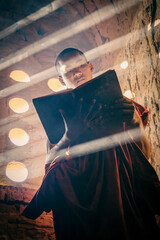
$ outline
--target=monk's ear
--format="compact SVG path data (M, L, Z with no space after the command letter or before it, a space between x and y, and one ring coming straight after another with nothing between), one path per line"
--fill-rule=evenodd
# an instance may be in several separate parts
M64 85L65 85L65 84L62 77L60 75L58 78L61 84Z
M91 62L88 62L89 66L90 66L91 72L94 72L94 68Z

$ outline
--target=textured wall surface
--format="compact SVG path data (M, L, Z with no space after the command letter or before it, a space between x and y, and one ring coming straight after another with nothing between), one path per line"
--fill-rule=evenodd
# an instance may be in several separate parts
M126 59L129 64L129 68L124 72L119 73L121 86L124 91L128 89L132 90L135 94L135 101L146 107L149 111L149 121L146 129L151 145L151 149L152 155L150 161L157 172L160 179L160 113L159 109L160 105L160 55L159 57L160 49L160 25L156 26L155 22L159 19L160 13L160 2L148 0L149 1L143 1L143 5L138 9L133 21L131 28L132 34L126 40L126 46L120 53L115 62L119 62L119 58Z
M20 215L23 210L32 198L35 192L35 190L23 188L17 188L12 186L10 187L4 186L0 186L0 239L3 240L32 240L36 239L53 240L55 239L55 235L53 225L52 213L43 213L40 217L35 220L31 220Z

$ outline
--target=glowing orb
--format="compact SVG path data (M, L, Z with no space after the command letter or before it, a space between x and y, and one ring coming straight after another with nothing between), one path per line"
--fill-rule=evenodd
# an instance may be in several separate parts
M25 100L21 98L14 98L10 99L9 103L9 107L16 113L23 113L28 111L29 107L29 105L26 100Z
M13 143L18 146L22 146L28 143L29 139L29 136L23 129L19 128L14 128L12 129L11 129L9 133L9 137L12 143Z
M121 63L120 66L122 69L126 69L128 67L128 63L129 62L125 61Z
M130 90L126 90L128 91L125 91L124 96L130 99L134 99L135 95L135 93Z
M28 175L28 171L26 167L23 163L14 161L13 161L9 163L6 168L6 176L13 181L18 182L23 182L25 179L26 181L26 179Z
M23 72L25 71L18 70L14 70L16 71L12 71L10 74L10 76L13 80L21 82L30 82L30 78L27 73Z
M58 78L52 78L48 80L48 86L51 90L56 92L61 90L65 89L65 86L61 84L61 83Z

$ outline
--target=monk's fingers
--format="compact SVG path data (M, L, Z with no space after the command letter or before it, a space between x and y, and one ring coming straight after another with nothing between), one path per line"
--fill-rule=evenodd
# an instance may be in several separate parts
M89 120L89 121L86 122L87 127L91 128L92 129L93 129L98 126L99 126L102 120L102 116L101 115L97 117Z
M109 109L118 110L119 109L123 109L121 110L126 109L127 109L131 111L134 111L134 105L131 103L122 102L124 103L120 102L122 103L117 102L119 103L115 103L109 106Z
M76 112L78 113L78 117L81 117L82 113L82 112L83 98L80 98L77 105L77 111Z
M134 111L133 111L129 109L119 109L116 111L112 111L111 109L110 114L112 116L116 115L114 116L121 116L126 115L124 116L128 115L133 116Z
M92 102L92 104L91 104L87 113L84 118L84 121L87 122L96 117L98 117L100 111L102 107L100 104L96 104L96 99L93 99Z
M112 122L110 118L106 115L104 116L105 115L101 113L100 115L92 119L91 118L89 122L87 122L87 124L88 126L93 129L96 128L101 127L106 125L110 125L111 121Z
M116 113L114 112L110 112L110 118L112 122L112 118L113 120L122 121L132 121L133 119L133 112L129 111L131 110L123 109L123 111L116 111Z
M131 103L133 102L129 99L123 96L124 97L119 98L114 101L116 103Z
M99 107L98 105L96 110L95 110L88 116L87 121L89 121L94 120L94 119L99 117L102 113L101 111L102 107L100 104Z
M86 116L85 117L86 120L87 118L91 113L92 112L94 107L95 107L96 101L96 99L92 99L92 102L90 106L89 105L89 109Z
M132 101L131 100L124 97L120 98L114 101L110 106L112 108L134 108L134 105Z

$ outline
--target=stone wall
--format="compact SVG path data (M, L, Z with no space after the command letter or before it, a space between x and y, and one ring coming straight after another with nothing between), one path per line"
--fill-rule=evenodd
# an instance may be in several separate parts
M54 233L52 214L44 212L40 217L35 220L31 220L25 217L21 216L23 210L32 198L35 192L35 190L24 188L19 188L11 186L0 186L0 239L3 240L35 240L33 239L54 240L55 238L55 231Z
M130 89L135 93L135 101L146 107L149 111L149 122L146 128L146 131L150 140L152 152L152 156L150 160L157 173L160 179L160 123L160 113L159 109L160 103L160 54L160 23L158 19L160 18L160 1L152 0L146 0L142 2L142 3L136 13L131 27L131 33L126 40L124 35L124 40L126 41L125 45L115 61L115 65L122 61L127 60L129 65L127 69L123 71L118 69L117 70L123 91Z

